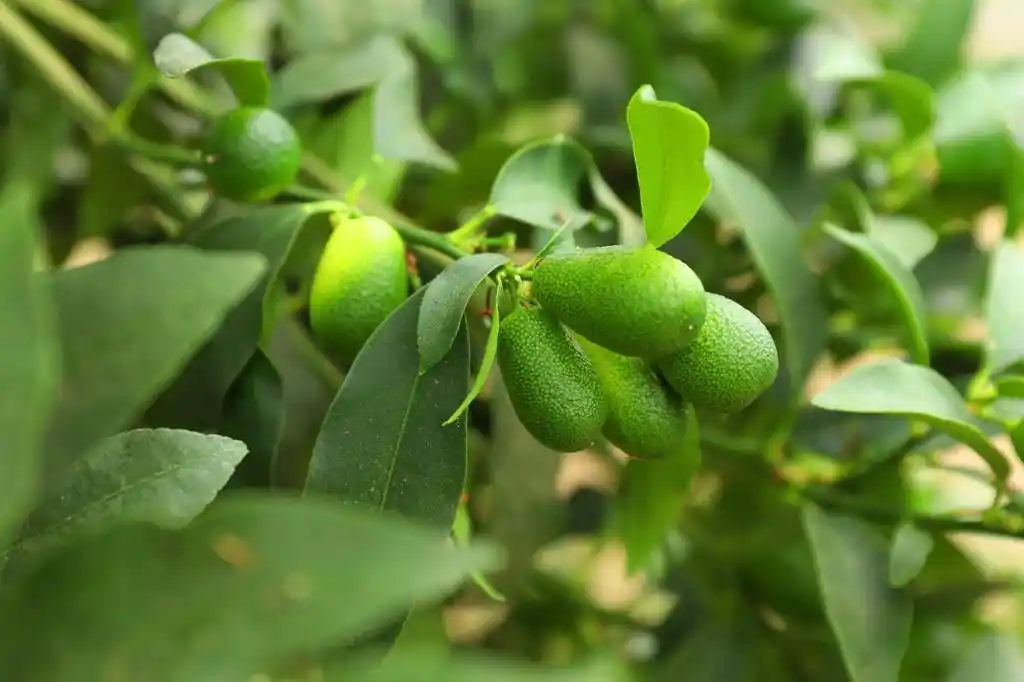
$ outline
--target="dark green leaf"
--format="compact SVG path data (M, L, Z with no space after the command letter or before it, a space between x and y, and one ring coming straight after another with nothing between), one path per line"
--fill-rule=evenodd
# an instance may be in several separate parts
M1007 633L991 632L977 638L956 664L947 682L1019 682L1024 674L1024 656L1017 638Z
M711 138L707 124L699 114L678 104L658 100L652 87L647 84L635 92L627 107L627 120L632 142L640 190L643 220L648 242L655 247L661 246L678 234L695 215L708 195L712 183L703 161Z
M3 436L3 474L0 478L0 543L6 540L9 531L19 523L31 505L36 492L41 452L51 408L55 402L60 372L60 351L55 331L54 308L47 281L33 271L41 246L41 227L36 210L37 197L31 187L16 183L6 185L0 196L0 336L3 340L3 351L0 355L0 383L5 393L0 411L0 432Z
M5 579L23 570L25 560L83 535L95 532L109 524L142 521L170 528L183 527L205 509L223 487L247 451L244 444L229 438L186 431L161 429L155 430L142 429L119 434L103 441L78 462L64 483L47 494L29 517L11 546L0 555L0 560L6 560Z
M105 260L79 268L59 271L52 275L63 353L63 384L46 443L48 478L60 477L74 460L102 439L127 427L222 323L228 312L252 290L265 270L266 261L256 254L212 254L181 246L157 246L121 250Z
M925 0L917 4L915 20L902 45L892 59L893 68L917 77L933 86L938 86L958 71L962 60L963 45L972 25L975 12L975 0Z
M244 486L271 487L271 477L278 446L284 427L285 413L284 392L281 378L274 365L261 349L257 349L226 395L223 418L219 432L224 435L245 443L249 452L237 469L231 483Z
M1000 397L1019 399L1024 399L1024 376L1016 375L1005 375L999 377L993 382L997 393Z
M265 65L261 60L235 57L223 58L215 58L201 46L185 35L176 32L165 36L158 44L153 55L155 66L164 75L173 78L182 77L190 73L205 70L215 70L221 75L231 88L241 106L264 107L269 103L270 84Z
M720 623L708 618L696 632L682 640L681 645L657 663L651 682L753 682L791 682L786 663L777 644L765 638L758 629L745 622Z
M811 272L804 260L801 242L802 236L793 219L765 186L752 174L714 149L708 149L706 163L712 182L712 187L706 206L718 219L741 230L753 260L764 279L778 311L784 334L784 352L793 392L799 391L825 343L827 332L827 314L822 301L819 278Z
M934 547L934 540L930 534L911 523L902 523L897 528L892 538L889 561L889 577L890 585L897 588L906 586L918 576L924 567L931 552Z
M417 328L417 334L421 371L428 370L444 358L450 349L461 327L466 307L473 294L484 280L494 271L509 262L508 256L498 253L479 253L460 259L449 266L427 286L420 310Z
M869 235L855 233L830 224L825 224L823 228L827 234L857 252L884 281L887 287L899 305L908 335L911 358L918 364L927 365L930 360L926 323L927 311L921 287L912 273L895 254Z
M923 421L970 447L985 460L999 480L1004 480L1009 473L1009 465L1006 459L981 431L963 399L951 383L931 368L910 364L894 358L886 358L858 366L813 398L811 403L820 408L837 411L871 414L896 414Z
M913 603L910 596L890 587L888 575L888 553L885 541L870 525L858 519L830 514L809 503L803 510L804 527L810 544L827 617L838 644L852 682L898 682L901 662L908 644L913 610Z
M622 474L612 513L612 532L622 541L627 553L627 569L630 574L643 570L662 547L670 532L678 526L685 503L689 496L691 480L698 469L701 461L699 426L694 410L687 407L687 424L686 441L678 452L662 459L650 460L633 459L628 462Z
M379 511L392 511L442 528L446 534L452 525L465 480L467 437L466 417L444 427L443 422L454 412L469 387L469 358L468 337L463 324L448 355L422 375L415 333L425 290L420 288L377 329L359 353L325 419L310 464L306 488Z
M1024 308L1020 303L1021 293L1024 289L1024 250L1013 242L1005 241L994 252L990 265L986 306L986 317L988 328L985 364L988 372L997 373L1024 359Z
M169 531L131 524L55 553L13 591L0 613L0 669L18 682L76 682L117 678L155 682L194 682L198 680L248 680L267 673L298 655L348 642L403 615L413 602L438 600L464 581L472 570L493 570L499 557L491 548L455 549L438 542L436 533L403 521L343 508L327 500L245 497L216 504L183 531Z

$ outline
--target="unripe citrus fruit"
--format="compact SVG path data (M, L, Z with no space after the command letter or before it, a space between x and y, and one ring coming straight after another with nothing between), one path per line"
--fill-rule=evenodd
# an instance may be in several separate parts
M253 107L239 107L212 123L201 142L201 150L205 157L204 170L211 188L221 197L244 202L257 202L269 200L294 183L300 166L302 147L297 133L288 121L279 114L269 109Z
M541 260L533 275L533 292L541 305L572 330L591 341L622 355L649 358L663 357L683 349L696 338L706 313L706 294L700 279L686 264L665 253L649 247L611 246L580 250L574 253L552 255Z
M399 234L387 223L372 216L340 220L329 238L315 272L311 286L309 310L311 328L314 336L326 352L346 366L350 364L372 333L409 296L404 243Z
M696 340L685 349L658 361L656 365L668 382L683 397L697 407L723 413L736 412L746 407L774 382L779 368L778 352L771 334L758 317L736 302L716 294L709 294L707 317Z
M518 309L500 321L497 359L510 401L519 420L530 434L543 445L558 452L572 452L589 448L598 437L608 412L607 403L593 366L569 332L551 315L540 309Z

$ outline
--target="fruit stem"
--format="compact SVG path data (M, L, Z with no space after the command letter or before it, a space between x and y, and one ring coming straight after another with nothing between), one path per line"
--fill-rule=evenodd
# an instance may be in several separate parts
M476 238L486 225L487 222L496 214L496 210L492 204L487 204L480 210L459 227L447 234L447 238L453 243L460 245L468 245Z

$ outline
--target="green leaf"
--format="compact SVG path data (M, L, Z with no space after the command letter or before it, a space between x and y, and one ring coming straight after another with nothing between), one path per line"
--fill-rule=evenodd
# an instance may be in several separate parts
M472 533L472 524L467 506L464 502L459 505L452 529L452 533L456 546L467 547L471 545ZM506 601L505 597L492 585L484 575L475 571L472 575L473 580L488 597L499 602Z
M910 355L915 362L922 365L929 365L930 357L926 324L927 312L923 293L919 284L913 274L898 257L869 235L854 233L831 224L826 224L822 227L828 235L852 249L880 276L899 305L909 339Z
M229 85L241 106L264 107L269 104L270 84L265 65L261 60L235 57L221 58L214 57L201 46L185 35L178 33L172 33L163 37L154 50L153 57L156 68L164 75L171 78L178 78L190 73L208 70L216 70Z
M370 515L323 499L241 497L216 504L184 530L170 531L135 525L115 529L90 541L59 550L15 589L0 611L0 669L18 682L77 682L112 678L158 682L194 682L198 680L249 680L268 673L302 654L348 643L404 614L414 602L439 600L463 582L471 571L491 571L499 562L492 548L455 549L438 542L437 534L399 519Z
M764 279L778 312L784 335L784 355L793 393L800 390L813 364L824 347L827 336L827 312L823 303L819 279L806 264L802 250L803 235L777 198L752 174L714 149L709 149L706 158L707 169L712 179L712 188L706 205L718 220L739 228L744 237L754 263Z
M485 387L496 359L501 320L500 305L495 303L490 319L490 325L484 351L475 377L469 391L456 410L447 419L443 425L447 426L455 421L468 410L472 402L478 397ZM503 293L503 280L498 278L493 299L496 302L501 302Z
M994 252L990 265L986 303L986 314L988 337L986 346L985 367L988 372L994 374L1004 370L1024 358L1024 310L1020 304L1020 296L1024 288L1024 249L1010 241L1004 241Z
M876 242L885 247L902 262L905 267L912 270L917 264L933 251L938 242L938 236L927 224L911 216L895 215L874 215L864 227L864 231Z
M853 682L898 682L901 662L908 644L914 603L909 595L890 587L888 576L888 553L884 538L864 521L828 513L809 503L803 510L803 523L811 548L827 618L838 643L847 670Z
M310 251L319 253L329 234L327 221L309 220L309 210L299 203L260 209L215 223L195 236L191 244L205 251L255 253L262 254L269 264L266 272L247 297L236 305L221 328L191 360L171 387L163 393L147 415L151 424L198 430L208 430L216 427L221 417L225 395L248 361L259 343L268 339L278 318L274 297L282 290L283 269L298 246L308 245Z
M420 92L416 67L411 57L404 68L384 78L377 84L374 94L373 136L376 152L383 158L411 162L417 162L454 173L459 167L454 158L438 145L427 130L419 113Z
M648 242L655 247L659 247L677 235L696 214L709 193L711 181L704 162L710 139L709 126L699 114L676 103L659 101L651 85L643 85L632 97L627 107L627 119L632 144L640 190L643 220Z
M962 58L962 48L971 28L975 12L975 0L925 0L917 4L915 20L902 45L891 60L893 68L919 78L933 86L938 86L960 69Z
M765 636L763 626L746 620L731 619L727 622L723 619L701 618L696 631L685 636L674 651L659 654L653 673L648 679L652 682L726 682L790 682L792 678L790 670L791 664L783 657L777 644Z
M950 382L930 368L911 364L891 357L858 366L813 398L811 403L820 408L836 411L870 414L895 414L922 421L967 445L982 457L1000 481L1004 481L1009 474L1009 465L1006 459L978 427L964 400Z
M948 678L948 682L1018 682L1024 672L1024 654L1016 637L1008 633L990 632L977 637L967 650L956 663Z
M35 497L41 461L41 453L51 409L55 401L60 371L54 306L46 279L34 273L34 265L41 246L41 227L36 209L37 196L31 188L15 183L6 185L0 195L0 287L0 336L3 340L3 351L0 355L0 380L5 396L0 414L0 431L3 435L3 474L0 478L0 543L6 540L10 530L20 522Z
M892 538L889 559L889 582L892 587L905 587L918 576L924 567L931 552L934 547L934 540L930 534L909 522L905 522L898 526Z
M1005 398L1024 399L1024 376L1016 375L1005 375L997 378L993 383L999 397Z
M258 348L226 394L223 419L219 430L221 434L245 443L248 449L248 454L238 467L231 482L245 486L271 487L271 474L284 427L285 417L284 389L281 378L273 362Z
M447 356L422 375L416 340L416 329L425 289L419 289L376 330L356 358L325 419L311 461L305 489L329 494L339 499L379 511L391 511L442 528L447 535L454 519L466 476L467 423L465 417L446 427L442 423L452 414L469 388L469 347L465 324L461 327Z
M265 259L253 254L212 254L181 246L154 246L121 250L105 260L79 268L52 273L63 353L63 381L46 442L48 478L59 477L78 456L103 439L129 426L221 324L226 316L253 288L265 270Z
M471 297L485 279L498 268L509 262L508 256L498 253L479 253L457 260L427 285L420 311L417 326L417 339L420 356L420 370L425 372L442 360L450 349L461 327L466 307Z
M170 528L184 526L202 512L224 486L247 450L243 443L221 436L166 429L142 429L122 433L105 440L78 461L64 484L50 491L41 501L22 527L13 544L0 555L0 560L6 559L5 580L24 569L24 560L114 523L147 522Z
M694 409L688 406L686 439L679 451L663 459L651 460L632 459L627 463L621 478L612 513L612 533L622 541L627 553L627 570L631 575L648 567L652 559L663 546L670 532L677 528L686 502L689 496L691 480L699 468L701 460L699 426Z

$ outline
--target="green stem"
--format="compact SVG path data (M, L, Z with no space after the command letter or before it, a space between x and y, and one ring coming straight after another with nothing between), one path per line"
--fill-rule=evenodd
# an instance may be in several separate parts
M447 236L454 243L461 243L471 240L476 237L485 225L487 221L495 215L495 210L492 204L488 204L462 225L453 231L449 232Z
M152 142L130 134L120 133L112 136L111 141L126 151L137 154L152 160L162 162L174 166L199 166L202 162L202 155L199 151L187 149L180 147Z

